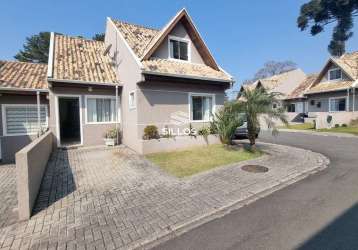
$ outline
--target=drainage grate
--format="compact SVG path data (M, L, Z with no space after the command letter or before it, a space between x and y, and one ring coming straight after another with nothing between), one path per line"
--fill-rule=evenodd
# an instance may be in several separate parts
M261 173L268 172L269 169L266 167L258 165L245 165L241 167L241 169L247 172L256 173Z

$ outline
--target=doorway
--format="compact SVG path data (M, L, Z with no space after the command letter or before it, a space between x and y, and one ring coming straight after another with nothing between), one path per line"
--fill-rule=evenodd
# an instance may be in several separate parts
M80 101L79 97L58 97L58 109L59 119L60 141L60 146L68 146L81 144L81 132L80 109Z

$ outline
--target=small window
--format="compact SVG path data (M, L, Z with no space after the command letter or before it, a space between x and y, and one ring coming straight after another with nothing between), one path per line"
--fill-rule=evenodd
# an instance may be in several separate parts
M115 98L98 98L90 97L88 98L87 99L87 123L108 123L115 122L117 121L116 102Z
M311 100L310 103L311 106L314 106L315 104L315 100Z
M170 52L170 58L187 61L189 60L188 51L189 45L189 41L186 41L179 39L170 38L169 40Z
M346 111L346 98L344 97L340 98L331 98L329 101L330 112L333 112Z
M213 96L210 95L206 96L193 95L192 97L191 95L191 117L193 121L210 121L212 117L213 111L213 105L214 99L213 101Z
M342 73L341 69L337 69L339 68L335 69L332 69L328 71L328 80L332 81L333 80L338 80L342 79Z
M130 109L134 109L136 107L135 98L135 92L133 91L134 92L130 92L129 95L129 107Z
M287 111L293 113L296 112L296 106L293 102L292 104L289 104L287 109L289 110Z
M321 108L321 102L317 102L316 106L317 108Z
M39 131L38 124L38 120L37 105L3 105L4 129L5 135L30 135L35 134ZM45 128L48 126L47 111L47 105L40 105L40 117L41 125L40 123L41 128Z

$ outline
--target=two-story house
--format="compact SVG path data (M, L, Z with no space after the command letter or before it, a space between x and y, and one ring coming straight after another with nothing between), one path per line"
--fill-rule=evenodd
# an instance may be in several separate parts
M0 103L1 107L0 124L0 157L5 162L13 161L15 152L35 138L39 131L48 128L54 133L57 146L87 146L103 144L103 135L108 129L117 128L121 131L122 143L140 153L144 153L163 150L171 150L170 146L155 147L143 140L143 129L149 125L156 125L160 131L164 128L171 128L180 131L188 127L201 127L207 125L215 111L224 104L225 91L233 82L233 78L219 66L198 31L187 11L183 8L160 30L132 24L110 18L106 21L105 42L94 41L52 33L51 38L48 65L14 62L0 62ZM176 144L173 148L177 148L180 143L179 139ZM182 143L183 147L191 143Z

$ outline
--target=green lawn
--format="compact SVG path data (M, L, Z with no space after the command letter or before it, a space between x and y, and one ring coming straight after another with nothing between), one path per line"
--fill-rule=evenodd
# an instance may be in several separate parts
M319 129L315 130L313 127L313 124L309 123L303 123L305 124L290 125L282 127L281 128L289 129L304 130L308 130L320 132L324 132L341 133L347 133L355 135L358 135L358 126L341 127L335 128L337 127L334 127L330 129Z
M302 123L304 124L299 124L284 126L280 128L284 128L289 129L304 130L310 130L314 129L314 125L311 123Z
M169 173L178 177L185 177L217 167L233 163L256 158L264 154L257 149L256 152L252 152L246 149L241 148L238 146L227 147L220 144L216 144L214 145L196 147L182 151L164 152L145 155L148 159Z
M329 129L319 129L316 131L323 132L331 132L342 133L346 133L356 135L358 135L358 127L341 127L335 128L336 127Z

